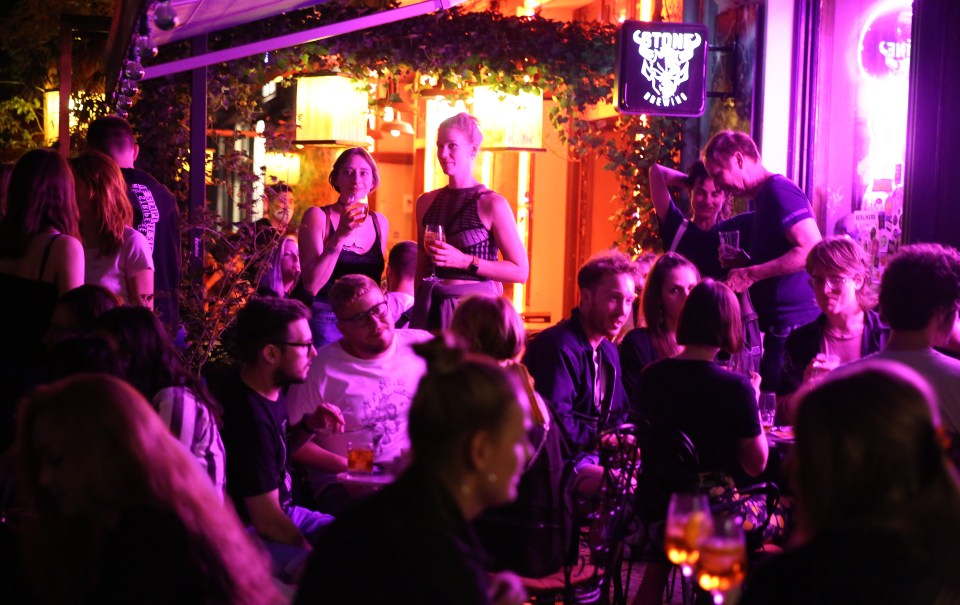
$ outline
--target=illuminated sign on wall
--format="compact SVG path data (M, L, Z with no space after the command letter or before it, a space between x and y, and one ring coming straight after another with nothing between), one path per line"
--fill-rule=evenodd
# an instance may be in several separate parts
M689 117L701 115L705 110L706 81L707 27L700 25L677 23L655 23L625 20L618 33L617 46L615 105L623 113Z

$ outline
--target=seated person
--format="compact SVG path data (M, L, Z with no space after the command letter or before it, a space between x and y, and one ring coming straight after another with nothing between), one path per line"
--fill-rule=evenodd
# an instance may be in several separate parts
M237 314L237 343L243 361L238 374L218 385L215 394L224 408L224 424L222 435L227 457L227 489L242 520L253 528L266 546L273 560L275 574L286 582L296 577L321 529L333 518L292 504L290 489L291 482L287 469L287 456L294 453L319 431L342 429L342 419L336 411L324 405L289 428L283 388L306 379L311 362L315 356L309 324L310 312L300 301L270 297L252 299Z
M94 284L84 284L65 293L58 299L51 318L49 327L43 338L44 344L48 351L53 349L57 343L65 339L82 334L88 330L94 321L103 313L120 305L121 301L112 292L101 286Z
M430 333L419 330L396 330L383 293L373 280L364 275L348 275L337 279L328 293L328 301L337 320L336 326L343 337L319 349L304 383L292 386L287 397L289 419L294 425L326 404L338 407L345 421L343 433L319 435L290 456L302 466L305 486L318 509L336 514L347 500L346 492L336 482L336 473L347 470L347 442L372 443L375 463L390 465L408 448L407 415L418 384L426 369L424 362L413 350L413 345L431 339Z
M392 484L353 505L331 524L318 543L295 601L297 605L324 603L349 603L357 605L392 603L523 604L525 595L517 577L507 572L489 575L484 566L482 551L470 524L484 509L513 500L530 451L527 435L530 420L521 389L511 374L486 358L469 357L437 340L415 346L427 361L427 374L422 379L410 409L409 429L413 458L411 466Z
M515 502L492 508L479 517L473 524L496 569L509 569L527 577L543 577L562 569L566 547L565 536L570 535L572 516L564 500L563 485L564 462L568 457L560 430L547 405L534 389L533 381L526 368L519 360L524 348L525 334L522 320L507 298L491 295L473 295L463 300L455 311L449 330L470 352L487 355L516 376L526 393L532 420L528 435L534 452L524 468Z
M944 456L939 433L939 416L933 391L915 372L895 362L866 360L834 372L801 396L797 414L793 472L797 512L805 542L757 567L748 578L740 605L775 603L787 605L814 603L832 605L855 603L887 604L954 603L960 601L960 583L956 574L960 561L956 545L960 539L960 498L955 471Z
M25 399L20 418L20 457L26 565L38 602L119 604L222 603L265 605L278 602L264 557L256 550L231 509L227 508L188 452L180 447L143 396L125 382L104 374L81 374L38 389Z
M676 341L677 326L682 308L690 291L700 281L700 274L692 263L679 254L668 252L657 258L648 275L641 302L645 326L628 332L619 347L624 387L629 402L634 406L640 398L639 383L642 370L655 361L674 356L681 350Z
M781 382L777 395L782 421L788 424L792 423L795 400L791 395L804 383L829 370L879 351L885 342L889 331L880 321L879 316L873 309L877 301L876 293L870 281L871 267L869 258L860 246L848 237L823 239L811 249L806 262L806 270L810 274L816 298L821 314L815 321L793 330L787 339Z
M416 242L408 240L396 243L389 251L385 275L386 291L386 297L396 328L408 328L414 301L415 288L414 284L418 251Z
M703 471L722 471L740 482L759 475L765 469L769 447L760 427L756 390L749 380L716 364L715 359L719 352L735 353L741 347L741 331L739 304L734 293L723 283L706 279L691 290L681 314L677 334L678 343L685 349L675 357L650 364L641 375L641 394L639 409L642 413L661 420L686 433L696 447Z

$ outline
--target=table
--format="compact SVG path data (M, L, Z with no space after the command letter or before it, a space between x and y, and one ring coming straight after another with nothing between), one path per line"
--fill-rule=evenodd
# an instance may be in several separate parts
M349 495L354 498L366 496L376 492L393 482L396 478L393 474L389 473L378 467L376 467L373 473L353 473L346 471L337 474L336 478L338 482L342 484Z

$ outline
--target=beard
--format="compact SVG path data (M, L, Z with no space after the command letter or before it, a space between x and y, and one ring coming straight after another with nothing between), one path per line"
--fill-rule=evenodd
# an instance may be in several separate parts
M307 373L305 370L302 375L297 373L292 372L282 367L278 367L275 372L274 377L274 384L279 387L284 388L293 384L301 384L305 382Z

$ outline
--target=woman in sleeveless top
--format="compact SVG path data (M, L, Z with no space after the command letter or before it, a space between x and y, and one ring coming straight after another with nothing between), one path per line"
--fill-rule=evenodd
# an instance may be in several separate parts
M40 149L26 153L16 164L9 184L6 214L0 222L0 342L5 343L0 349L0 452L12 441L14 405L17 399L31 384L38 373L42 338L48 327L57 298L61 294L83 284L84 272L84 253L78 237L78 212L75 199L74 181L66 160L52 150Z
M372 156L362 148L356 147L345 150L336 160L329 176L330 185L340 194L337 203L324 207L309 208L304 214L299 232L301 271L300 281L292 296L311 306L313 313L311 324L315 347L319 347L340 338L335 317L326 299L335 279L350 274L366 275L379 284L385 266L387 219L381 214L367 211L367 196L379 186L380 178L378 168Z
M104 286L127 304L138 305L153 309L154 287L154 266L152 252L147 238L133 227L133 210L128 200L125 181L119 167L113 159L98 151L89 150L70 160L76 182L77 202L80 213L80 228L85 250L85 282Z
M412 322L413 327L436 330L446 327L460 298L472 293L501 294L501 282L524 283L529 275L528 257L518 234L514 213L506 199L480 184L473 175L473 166L483 138L475 117L462 112L442 122L438 130L437 157L443 171L449 178L449 186L421 195L417 202L418 242L420 246L417 267L418 287ZM432 242L427 248L423 248L425 227L432 224L443 225L446 242ZM439 281L421 281L429 272L432 263Z

